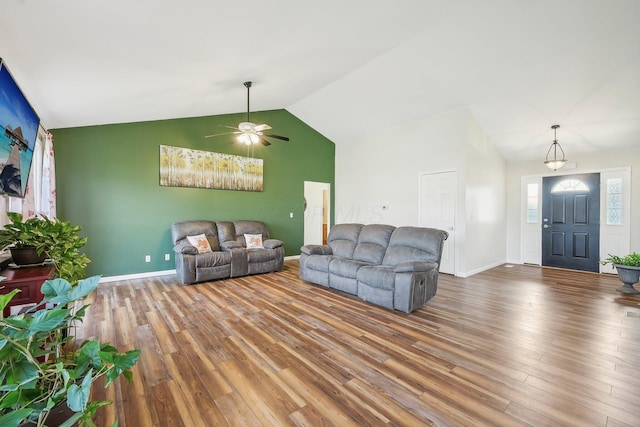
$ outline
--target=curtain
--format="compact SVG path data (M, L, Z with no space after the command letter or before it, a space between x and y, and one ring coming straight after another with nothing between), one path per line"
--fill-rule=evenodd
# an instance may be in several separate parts
M53 146L53 139L51 134L42 128L39 128L38 137L34 146L32 163L24 198L9 197L9 203L8 210L14 212L21 212L24 219L33 217L40 213L52 218L56 217L56 197L55 170ZM7 220L3 214L4 224Z
M43 214L50 218L56 218L56 193L55 170L53 139L51 133L47 132L46 135L43 149L41 197L40 210Z

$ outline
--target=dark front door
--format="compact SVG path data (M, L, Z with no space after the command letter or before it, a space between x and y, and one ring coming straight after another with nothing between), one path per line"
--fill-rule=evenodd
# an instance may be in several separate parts
M599 229L600 207L600 174L586 174L543 178L542 225L542 266L548 266L595 272L599 272Z

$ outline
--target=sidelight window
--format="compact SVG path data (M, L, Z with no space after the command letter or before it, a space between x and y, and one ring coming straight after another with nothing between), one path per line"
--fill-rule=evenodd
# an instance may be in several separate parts
M606 192L606 221L607 225L622 225L623 217L623 183L621 178L611 178L607 179Z
M538 223L538 219L539 215L538 213L539 199L539 185L536 183L531 183L527 185L527 223L533 224Z

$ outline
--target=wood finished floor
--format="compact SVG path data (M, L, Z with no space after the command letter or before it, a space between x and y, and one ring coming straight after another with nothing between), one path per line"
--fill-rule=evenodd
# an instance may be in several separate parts
M175 276L104 283L90 298L91 306L80 334L87 338L98 337L116 344L121 349L142 348L132 384L118 383L106 393L99 387L97 393L116 402L98 413L97 426L109 426L117 418L121 427L158 426L565 426L640 426L640 296L623 296L615 291L620 284L615 277L522 266L500 267L463 279L441 274L437 295L425 306L410 315L392 312L340 293L300 281L297 261L287 261L283 272L186 286L179 284Z

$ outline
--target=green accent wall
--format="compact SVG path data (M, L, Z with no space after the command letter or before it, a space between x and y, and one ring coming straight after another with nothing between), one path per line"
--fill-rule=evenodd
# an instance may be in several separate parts
M191 219L228 220L250 219L265 221L272 237L284 240L287 255L298 255L303 242L304 208L304 180L331 183L331 206L334 207L335 147L333 143L286 110L273 110L251 113L251 121L273 126L272 133L290 137L290 143L273 139L270 147L255 145L253 156L264 159L264 192L255 192L159 186L159 145L167 145L244 156L248 156L247 147L235 142L232 134L207 139L203 136L225 132L224 124L235 126L246 119L245 114L237 114L72 128L52 129L55 150L58 217L82 228L82 234L89 238L84 251L92 261L87 270L87 275L113 276L175 269L170 230L171 223ZM164 253L171 253L171 261L164 261ZM151 255L151 263L145 263L145 255ZM331 224L335 216L332 208Z

